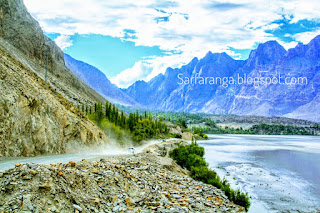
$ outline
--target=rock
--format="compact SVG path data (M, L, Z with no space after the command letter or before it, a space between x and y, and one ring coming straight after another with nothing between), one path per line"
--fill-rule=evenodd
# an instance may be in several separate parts
M51 185L48 183L46 183L39 186L40 189L50 190L51 189Z
M118 197L119 196L114 196L112 200L113 203L115 203Z
M131 207L130 206L132 202L130 198L126 198L125 200L127 207Z
M72 161L71 161L67 164L65 165L68 166L75 167L76 165L76 163Z
M117 206L115 206L112 210L113 212L117 212L121 211L121 206L119 205Z
M73 204L73 208L76 210L81 211L79 212L83 211L83 208L76 204Z
M149 206L150 209L154 211L157 210L157 207L151 206Z
M40 212L70 212L70 205L75 212L100 212L102 207L105 212L149 212L153 211L164 212L218 212L224 209L229 212L244 212L243 208L232 204L228 199L224 199L221 191L212 186L190 179L184 172L180 172L182 168L170 170L163 167L158 161L156 154L147 154L143 153L136 156L124 157L112 157L109 161L103 160L98 162L88 162L84 160L76 163L74 168L70 162L66 164L39 165L33 166L37 171L37 175L30 180L24 180L22 174L30 176L29 167L24 170L21 169L26 165L21 165L2 174L0 181L0 195L3 205L0 205L0 212L14 207L16 212L36 210ZM20 202L24 203L21 207L17 204ZM95 168L98 173L92 173ZM61 176L57 175L60 172L64 174ZM18 183L16 186L9 183ZM127 177L129 173L130 178Z
M182 197L180 195L174 194L171 196L176 199L180 199Z
M93 202L96 204L99 204L100 203L100 199L99 198L95 198Z
M110 170L108 170L104 173L106 173L106 175L111 176L115 173L114 172Z

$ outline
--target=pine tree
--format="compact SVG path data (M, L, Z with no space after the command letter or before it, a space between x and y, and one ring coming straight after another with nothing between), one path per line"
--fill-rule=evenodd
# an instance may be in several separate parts
M131 113L129 115L128 123L128 127L130 131L133 131L135 124L135 115Z
M112 105L112 111L111 122L116 123L116 109L115 105Z
M118 108L116 108L115 113L115 124L117 124L118 126L119 122L119 112Z
M139 114L138 109L136 112L136 123L138 123L140 117Z
M96 104L95 105L96 111L95 113L96 121L99 127L100 125L103 117L102 108L102 104L100 103Z

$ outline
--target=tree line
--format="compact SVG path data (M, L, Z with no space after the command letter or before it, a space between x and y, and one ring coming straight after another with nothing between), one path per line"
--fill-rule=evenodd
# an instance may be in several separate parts
M192 130L197 129L207 134L250 134L271 135L318 135L320 130L317 125L308 127L300 126L289 125L275 124L256 124L247 129L243 129L242 127L236 128L229 127L227 126L223 128L216 125L212 126L207 124L203 127L193 127Z
M162 118L153 119L152 114L146 111L142 114L137 110L135 113L131 113L128 115L118 108L113 104L107 101L104 105L100 102L94 104L94 106L82 105L81 110L93 121L101 128L105 130L108 129L108 123L112 124L114 129L118 129L118 131L123 130L129 133L134 142L139 142L143 140L157 137L160 138L168 136L169 131L168 127L164 123Z

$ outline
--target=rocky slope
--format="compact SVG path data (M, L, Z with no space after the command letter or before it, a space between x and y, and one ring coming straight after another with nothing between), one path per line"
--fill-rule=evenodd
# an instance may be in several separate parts
M103 132L84 116L76 107L53 88L46 83L32 71L27 68L0 47L0 89L1 93L0 100L0 156L27 156L51 153L64 153L74 143L81 145L88 145L96 143L102 143L108 141Z
M308 45L299 44L294 48L287 51L279 44L275 41L270 41L259 45L257 49L252 51L248 59L244 61L235 60L224 53L217 53L213 54L210 52L201 60L195 58L188 64L178 69L174 69L168 68L164 75L160 74L149 82L139 81L135 83L124 91L139 103L151 109L158 110L189 112L201 112L223 114L274 116L286 116L294 118L305 119L313 121L320 121L318 114L320 114L319 108L315 106L319 105L320 79L320 36L316 36ZM237 84L238 76L250 78L261 77L279 77L280 73L283 84L285 77L304 77L308 80L306 84L298 85L271 84L267 86L263 85L257 86L253 84ZM179 74L184 80L194 78L198 75L206 79L206 77L235 79L236 84L223 85L219 82L214 84L201 84L198 79L198 84L180 84Z
M171 159L155 155L148 149L145 153L129 157L117 157L102 159L97 162L88 162L84 160L76 163L43 165L31 164L17 164L16 168L0 173L0 211L28 211L51 212L152 212L156 211L165 212L244 212L244 208L235 205L229 201L223 192L212 186L195 181L188 176L186 171L174 163ZM160 150L170 149L175 144L167 144L163 146L159 146Z
M38 23L28 12L24 5L22 0L17 0L13 1L7 0L0 0L0 45L15 58L19 60L22 64L34 72L43 79L45 79L45 74L46 60L48 55L48 79L52 87L62 94L66 98L73 103L86 102L95 102L98 100L104 101L104 98L76 77L65 67L64 54L60 48L51 40L43 34L43 32Z
M82 145L99 144L109 141L105 134L73 106L80 103L90 103L106 100L96 92L72 74L65 66L63 53L53 42L44 35L38 24L27 11L22 0L0 0L0 123L0 156L27 156L50 153L63 153L74 144ZM46 58L48 55L49 83L44 83Z
M67 68L76 76L100 94L110 102L132 107L141 107L138 103L121 90L115 85L111 83L104 73L103 73L95 67L92 66L84 62L77 60L66 54L65 55L65 63Z

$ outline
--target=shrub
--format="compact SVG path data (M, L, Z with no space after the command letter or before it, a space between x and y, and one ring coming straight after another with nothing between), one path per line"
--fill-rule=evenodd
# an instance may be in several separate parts
M230 200L236 204L243 206L247 210L249 209L250 205L249 197L247 193L242 193L239 189L233 190L230 185L226 179L221 180L215 171L209 168L208 169L208 165L204 159L204 148L197 145L197 143L193 143L185 146L180 146L176 148L169 152L169 156L175 160L179 165L189 170L190 172L190 176L196 180L201 181L205 183L210 184L224 191L226 195Z
M192 129L194 134L195 134L201 137L201 139L203 139L207 140L208 138L208 137L203 131L203 127L202 129L199 125L199 127L193 127Z
M174 138L176 138L181 139L182 137L183 136L179 133L169 133L169 137Z

